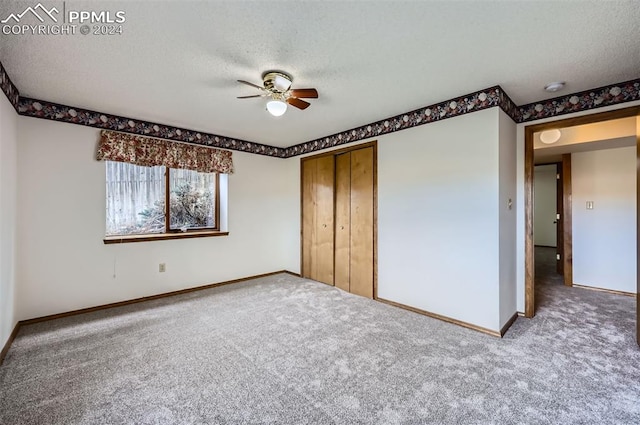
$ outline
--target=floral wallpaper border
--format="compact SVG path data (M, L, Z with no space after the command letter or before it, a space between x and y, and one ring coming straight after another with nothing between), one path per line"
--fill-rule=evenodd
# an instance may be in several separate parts
M500 101L500 107L514 122L519 123L521 118L520 110L516 104L512 100L504 90L499 86L497 87L501 90L499 91Z
M520 123L613 105L640 100L640 79L632 80L519 106L515 104L504 90L499 86L492 87L354 128L328 136L284 148L276 147L214 134L181 128L78 108L46 101L22 97L0 61L0 85L4 93L20 115L76 124L201 145L246 152L281 158L288 158L398 131L498 106L516 122Z
M17 88L13 83L1 62L0 63L0 87L7 98L12 105L17 111L17 107L19 100L19 92Z
M498 85L490 88L428 106L348 130L328 136L292 146L287 149L289 157L308 153L386 134L405 129L431 123L458 116L502 105L506 95ZM515 105L506 107L513 112Z
M285 157L286 149L280 148L228 137L145 121L108 114L30 98L20 97L17 111L21 115L70 123L146 136L154 137L199 145L235 150L276 157Z
M640 79L636 79L620 83L614 84L570 94L546 100L523 105L519 107L519 113L520 119L516 122L520 123L582 111L639 100L640 100Z

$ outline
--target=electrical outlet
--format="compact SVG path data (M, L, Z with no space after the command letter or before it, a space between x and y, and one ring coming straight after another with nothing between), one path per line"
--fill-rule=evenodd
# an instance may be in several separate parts
M165 272L166 270L166 264L164 263L160 263L159 266L159 272Z

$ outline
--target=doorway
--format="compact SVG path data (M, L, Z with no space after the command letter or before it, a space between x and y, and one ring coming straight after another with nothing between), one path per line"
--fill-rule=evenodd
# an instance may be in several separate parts
M571 154L564 154L538 157L534 154L534 240L534 256L541 256L540 261L546 262L544 265L536 263L540 268L544 267L542 271L547 274L546 278L560 281L567 286L573 286L572 207ZM551 162L552 157L555 162Z
M534 170L534 247L536 283L544 282L550 285L563 285L562 241L563 237L562 231L561 210L562 200L561 163L555 162L538 164L537 161Z
M632 107L615 111L600 113L581 117L573 118L525 127L525 277L525 317L531 317L535 316L535 254L534 223L534 178L535 174L534 151L534 136L546 130L551 130L561 128L567 128L632 117L635 119L636 173L636 230L639 216L640 186L640 154L637 148L640 144L640 107ZM568 283L573 285L573 276L567 276L572 270L572 265L571 251L573 239L571 233L572 227L565 227L563 234L564 238L563 245L565 249L569 246L569 252L565 252L564 269L564 279L570 278ZM636 290L636 302L640 307L640 299L637 294L640 287L639 274L636 270L635 282ZM636 245L636 264L639 265L637 247L640 236L640 230L637 230L635 241ZM572 200L571 194L564 193L563 207ZM640 345L640 327L637 331L638 342ZM589 209L588 201L585 208ZM567 188L565 180L563 187Z

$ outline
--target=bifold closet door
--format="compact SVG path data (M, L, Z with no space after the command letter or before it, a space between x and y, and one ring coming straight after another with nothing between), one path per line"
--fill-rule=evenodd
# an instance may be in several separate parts
M374 238L374 156L372 147L368 147L336 155L335 235L335 286L346 291L373 299Z
M302 161L303 191L302 220L303 224L302 275L308 278L332 285L334 284L334 187L335 183L334 178L335 172L333 155Z
M346 291L350 291L350 248L351 243L350 239L351 231L351 152L347 152L336 156L336 170L335 227L335 286Z
M374 151L372 147L351 151L350 181L351 191L350 203L350 292L373 299L374 265Z

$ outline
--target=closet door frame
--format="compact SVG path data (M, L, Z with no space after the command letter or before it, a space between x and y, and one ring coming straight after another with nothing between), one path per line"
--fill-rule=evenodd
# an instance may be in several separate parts
M348 152L371 147L373 148L373 299L378 299L378 270L377 245L378 223L377 215L378 211L377 186L377 141L372 141L343 148L328 151L324 151L318 154L303 157L300 161L300 272L302 275L303 269L303 251L304 229L303 216L304 218L304 186L303 163L308 160L315 159L320 157L331 156L335 158L338 155ZM334 226L335 224L335 189L334 191ZM335 251L335 228L334 230L334 253ZM335 268L334 270L334 279L335 277ZM336 168L334 166L334 174Z

